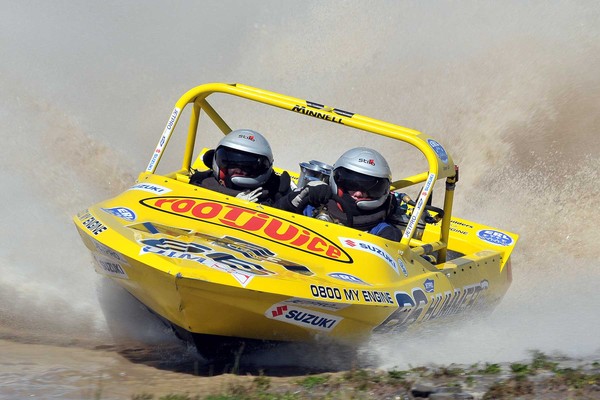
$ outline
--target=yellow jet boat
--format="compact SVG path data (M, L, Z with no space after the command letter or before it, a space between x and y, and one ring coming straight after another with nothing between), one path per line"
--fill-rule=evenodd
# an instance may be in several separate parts
M73 218L86 247L92 252L96 270L121 286L178 332L192 338L201 354L214 357L219 343L237 340L310 342L322 339L352 345L364 342L375 332L401 332L412 324L444 317L452 318L466 311L493 308L503 297L511 283L510 255L518 239L517 234L453 216L452 206L459 170L441 143L424 133L332 107L240 84L211 83L192 88L177 101L147 167L129 189L115 197L91 206ZM394 181L391 189L398 194L412 187L419 193L413 201L405 197L405 212L397 223L404 233L401 241L395 242L348 227L232 197L190 184L189 179L194 171L208 169L201 159L206 148L195 149L196 138L200 136L200 115L206 115L211 129L227 134L232 130L212 101L213 96L230 96L293 112L286 115L320 119L319 123L353 128L413 145L425 158L426 171ZM156 171L186 105L189 120L180 169L162 174ZM443 203L438 207L431 206L431 193L439 180L445 180ZM310 171L319 170L313 164L307 170L288 172L297 185Z

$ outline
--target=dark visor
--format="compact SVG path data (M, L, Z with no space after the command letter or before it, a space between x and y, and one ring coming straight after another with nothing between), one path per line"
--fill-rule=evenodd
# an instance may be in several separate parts
M334 169L334 179L337 186L344 192L362 191L367 197L374 198L380 198L389 192L390 183L389 179L374 177L352 171L342 167Z
M215 152L215 159L217 164L221 170L236 168L243 170L249 176L255 177L267 172L271 165L267 157L238 150L226 147L218 147Z

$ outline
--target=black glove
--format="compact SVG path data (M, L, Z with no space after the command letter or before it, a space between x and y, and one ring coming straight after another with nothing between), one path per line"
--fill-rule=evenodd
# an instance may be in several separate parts
M326 204L331 197L331 190L329 186L325 183L321 181L310 181L305 188L309 191L307 196L309 204L316 205Z
M304 188L292 195L291 202L292 206L297 209L302 209L309 203L316 206L327 203L331 196L330 186L321 181L310 181Z

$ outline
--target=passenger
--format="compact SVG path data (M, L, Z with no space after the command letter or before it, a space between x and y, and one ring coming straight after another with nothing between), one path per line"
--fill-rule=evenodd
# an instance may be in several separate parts
M360 147L346 151L336 162L332 174L329 180L329 185L321 181L311 181L304 188L293 191L280 202L280 208L310 216L319 217L324 212L323 205L332 221L338 223L377 235L384 238L395 241L401 241L402 231L390 223L389 218L393 213L398 205L394 196L390 193L391 173L388 163L383 156L376 151L368 148Z
M268 205L272 205L291 191L289 174L285 172L280 175L275 174L272 167L273 161L272 149L266 139L258 132L247 129L238 129L227 134L218 144L215 150L208 150L203 157L204 164L213 168L206 171L196 171L190 178L190 183L225 194L250 201Z

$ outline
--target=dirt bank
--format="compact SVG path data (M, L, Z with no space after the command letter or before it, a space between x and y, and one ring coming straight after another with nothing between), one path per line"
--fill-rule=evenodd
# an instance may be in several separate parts
M221 395L221 399L259 398L264 399L354 399L358 398L397 399L429 398L442 399L460 398L465 399L519 398L528 399L600 398L600 359L578 360L547 356L541 353L532 353L531 359L512 363L438 366L420 366L407 370L377 370L366 368L351 368L344 370L309 374L301 368L269 368L263 371L259 368L232 364L224 371L212 369L180 348L116 348L110 345L83 348L73 344L51 345L0 340L0 399L34 398L89 399L203 399L209 396Z

